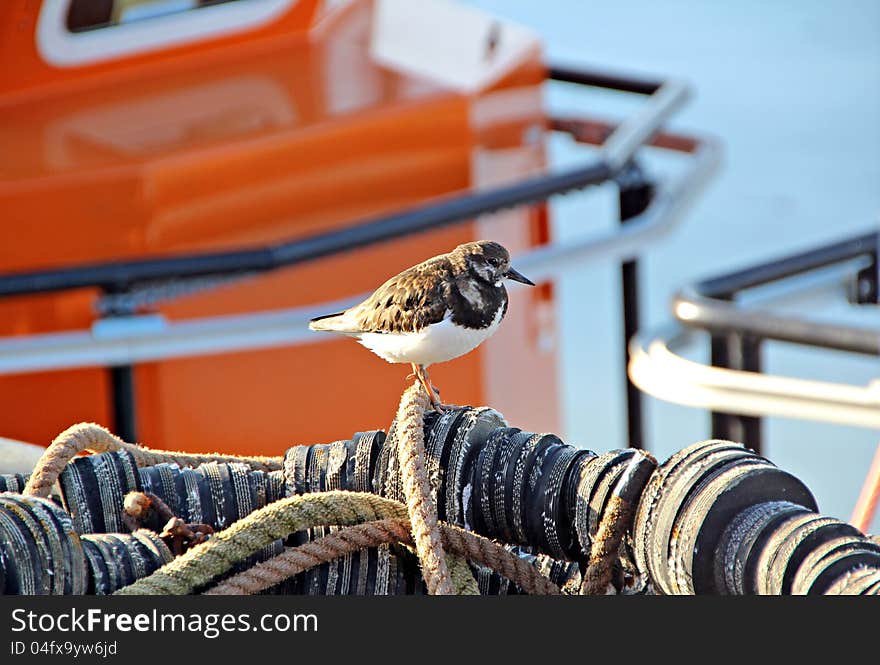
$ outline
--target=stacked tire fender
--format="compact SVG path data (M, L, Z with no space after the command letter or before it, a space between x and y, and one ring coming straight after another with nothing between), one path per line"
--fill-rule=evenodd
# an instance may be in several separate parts
M880 545L842 521L820 515L813 495L801 481L739 444L712 439L683 449L658 466L649 454L631 448L601 454L567 445L556 436L511 428L494 409L464 407L426 414L424 425L426 464L440 519L504 543L567 591L577 591L584 575L613 505L632 507L615 527L622 531L609 592L628 593L693 594L880 594ZM132 456L124 451L75 458L59 477L60 495L53 500L21 496L26 476L0 475L0 592L18 594L107 594L148 575L172 559L171 551L152 529L126 533L122 501L130 490L157 494L175 514L188 522L208 524L218 531L281 497L336 490L368 492L403 501L395 423L387 435L381 431L358 432L349 440L289 448L280 471L262 472L237 463L207 463L193 469L166 463L138 469ZM405 547L387 545L355 552L295 576L273 589L272 593L385 595L426 593L415 556ZM288 535L237 566L236 571L333 531L335 527L320 527ZM489 569L472 567L482 594L521 593L518 588Z

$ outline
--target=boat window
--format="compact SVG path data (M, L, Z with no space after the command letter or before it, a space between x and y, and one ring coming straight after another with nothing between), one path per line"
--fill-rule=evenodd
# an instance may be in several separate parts
M112 27L127 23L196 10L209 6L233 2L239 2L243 0L71 0L66 20L67 29L72 32L78 32Z
M43 0L37 25L36 39L38 50L45 61L59 67L75 67L168 48L249 31L270 24L291 10L299 0Z

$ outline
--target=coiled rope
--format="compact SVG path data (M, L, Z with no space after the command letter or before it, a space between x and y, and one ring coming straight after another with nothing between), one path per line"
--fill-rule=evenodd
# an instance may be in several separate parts
M110 432L104 427L95 423L78 423L61 432L53 441L40 458L24 489L23 494L41 497L46 497L68 462L80 453L87 450L98 453L125 450L133 456L138 467L149 466L165 462L174 463L182 467L195 467L201 464L211 462L237 462L247 464L254 470L267 471L278 470L282 468L281 458L269 457L243 457L218 454L193 454L181 452L154 450L124 441Z
M385 519L343 528L336 532L289 550L242 572L205 591L205 595L247 595L261 592L313 567L359 550L388 543L412 544L411 525L407 519ZM557 595L561 593L560 589L530 564L489 539L447 524L441 524L440 528L443 544L447 551L467 560L486 566L513 582L527 593ZM473 578L468 570L467 575L473 585Z

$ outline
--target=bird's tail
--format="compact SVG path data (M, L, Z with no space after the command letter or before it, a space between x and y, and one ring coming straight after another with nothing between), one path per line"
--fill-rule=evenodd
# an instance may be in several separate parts
M317 331L329 331L345 333L349 333L353 332L352 323L346 316L346 312L340 312L321 316L310 320L309 325L309 329Z

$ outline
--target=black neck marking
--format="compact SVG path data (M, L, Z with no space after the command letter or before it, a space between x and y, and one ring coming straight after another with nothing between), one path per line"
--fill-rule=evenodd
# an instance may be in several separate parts
M450 296L450 301L452 314L451 319L454 324L471 329L482 329L488 327L494 320L499 307L502 307L502 317L506 314L508 303L508 294L503 284L496 287L481 280L470 280L469 288L474 289L481 299L479 305L463 295L459 287L454 288Z

